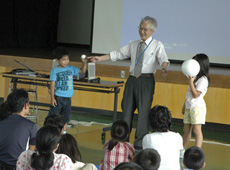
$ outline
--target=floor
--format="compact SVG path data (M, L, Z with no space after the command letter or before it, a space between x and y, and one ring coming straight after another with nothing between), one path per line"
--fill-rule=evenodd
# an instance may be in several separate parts
M104 116L94 115L90 114L81 112L71 112L71 120L74 120L77 124L73 128L67 129L67 133L72 134L76 139L80 147L80 149L84 162L90 162L99 165L103 155L103 146L101 138L102 132L102 128L110 126L113 118ZM229 132L216 131L212 130L212 131L206 129L203 130L204 138L204 142L202 148L204 150L206 157L206 167L203 169L210 170L229 170L230 164L229 160L230 156L230 137ZM43 111L39 110L38 127L41 127L45 118L47 115L48 111ZM182 126L173 126L173 130L180 133L181 135L183 134L182 130ZM133 129L131 135L131 144L134 140L135 129ZM110 132L106 132L106 140L110 139ZM194 139L192 139L188 146L194 145Z

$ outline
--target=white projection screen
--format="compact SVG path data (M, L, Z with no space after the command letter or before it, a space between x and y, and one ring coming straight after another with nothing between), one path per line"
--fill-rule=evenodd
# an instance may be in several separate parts
M141 19L145 16L151 16L157 19L158 23L158 27L153 35L155 39L162 41L165 46L169 59L178 61L182 61L191 57L198 53L204 53L208 55L211 63L229 65L230 63L230 12L230 0L191 0L189 1L181 0L103 0L95 0L94 26L93 31L92 53L107 53L123 46L134 40L139 39L138 28Z

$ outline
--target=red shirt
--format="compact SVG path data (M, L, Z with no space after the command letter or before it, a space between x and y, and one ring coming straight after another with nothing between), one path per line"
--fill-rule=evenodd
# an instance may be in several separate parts
M107 142L104 145L104 154L102 162L100 165L100 170L112 170L119 164L123 162L129 162L135 154L135 153L133 145L128 142L118 142L116 146L110 151L108 149L109 141L105 141Z

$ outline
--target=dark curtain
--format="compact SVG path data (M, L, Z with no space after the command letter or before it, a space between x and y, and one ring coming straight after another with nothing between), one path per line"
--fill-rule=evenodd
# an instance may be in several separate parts
M3 48L13 47L24 48L51 47L55 47L57 44L57 29L60 0L1 0L0 5L0 47Z

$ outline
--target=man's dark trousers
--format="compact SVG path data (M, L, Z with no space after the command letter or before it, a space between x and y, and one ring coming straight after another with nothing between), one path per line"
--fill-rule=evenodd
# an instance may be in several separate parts
M135 109L137 108L138 110L138 119L135 137L134 146L136 148L142 148L142 140L145 135L149 133L149 123L148 119L152 104L155 86L155 82L153 74L143 74L143 75L138 78L137 78L133 76L129 76L128 80L127 80L124 92L122 103L122 108L123 112L122 116L122 120L124 120L128 123L131 133L132 127L132 121L134 114Z

